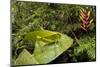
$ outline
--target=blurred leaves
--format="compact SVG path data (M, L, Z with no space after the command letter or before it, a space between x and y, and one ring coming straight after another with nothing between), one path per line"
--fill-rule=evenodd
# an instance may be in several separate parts
M81 59L79 58L81 55L80 54L84 55L83 57L87 57L88 59L86 60L91 61L91 60L95 60L96 59L96 55L95 54L97 54L95 53L95 49L96 49L96 43L95 43L96 37L92 35L92 36L91 35L86 37L82 37L82 38L80 38L79 42L80 42L79 46L75 48L75 52L74 52L76 56L78 57L79 59L78 59L79 61L83 61L84 60L84 58L81 58ZM87 52L84 54L84 52ZM85 56L87 54L87 56ZM83 53L83 54L82 53Z

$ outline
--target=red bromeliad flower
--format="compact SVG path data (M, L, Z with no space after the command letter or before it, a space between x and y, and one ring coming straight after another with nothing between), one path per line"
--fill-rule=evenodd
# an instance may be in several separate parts
M86 9L81 8L80 11L80 15L81 23L80 27L81 26L83 30L87 31L87 30L89 27L91 23L92 21L93 23L93 19L90 18L90 13L92 12L88 11L84 10Z

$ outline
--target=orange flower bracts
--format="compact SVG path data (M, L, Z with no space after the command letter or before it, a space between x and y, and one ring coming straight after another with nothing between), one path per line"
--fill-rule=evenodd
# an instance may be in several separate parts
M82 8L80 10L80 15L81 25L80 25L83 30L87 31L87 30L92 22L93 22L93 19L90 18L90 15L91 11L88 11Z

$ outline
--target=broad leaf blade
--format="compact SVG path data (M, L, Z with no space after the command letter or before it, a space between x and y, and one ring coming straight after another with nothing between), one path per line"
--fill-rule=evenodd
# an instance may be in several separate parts
M15 65L23 65L32 64L36 64L37 62L32 56L25 48L20 54L16 60L15 63Z
M45 45L44 44L46 43L41 43L44 41L40 42L42 41L36 41L36 45L35 43L36 47L33 54L35 59L40 63L38 64L45 64L50 62L57 58L57 57L70 47L73 42L73 41L70 37L66 36L68 35L60 34L61 36L58 41L59 42L51 42L50 44L50 42ZM45 46L42 46L43 45ZM38 46L38 47L37 48L37 46Z

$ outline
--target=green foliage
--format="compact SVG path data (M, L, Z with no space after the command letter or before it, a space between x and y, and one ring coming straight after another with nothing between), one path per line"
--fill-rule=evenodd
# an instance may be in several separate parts
M96 37L94 36L93 35L91 36L91 35L90 36L81 37L79 41L80 42L79 46L75 48L75 50L74 50L75 52L74 52L76 56L77 56L79 59L77 59L81 61L84 60L84 58L81 58L80 56L81 56L82 53L83 57L87 57L88 59L86 60L91 61L91 60L95 60L96 59L96 56L95 55L96 53L95 53L96 45L95 45L96 43L95 43ZM84 52L86 53L84 54ZM85 56L87 54L87 56ZM80 57L80 58L79 57Z

